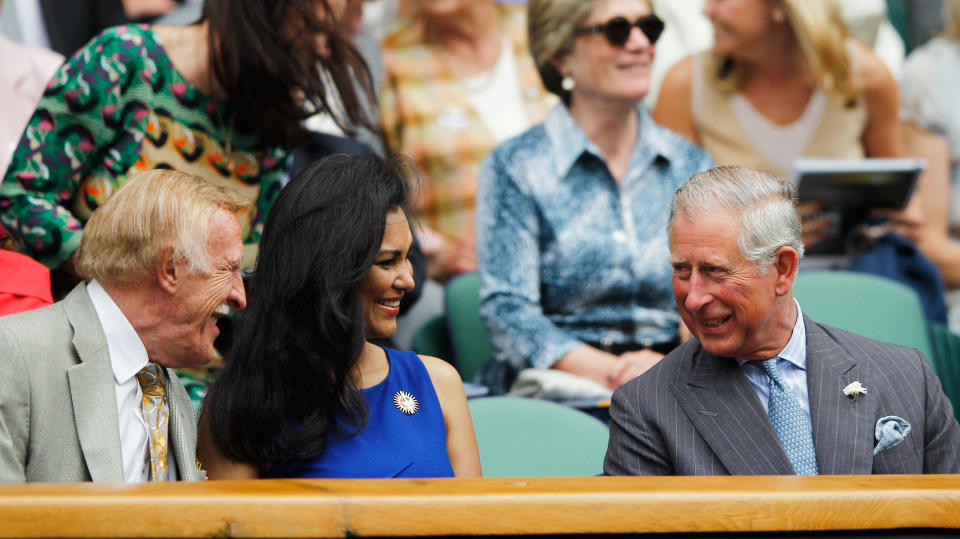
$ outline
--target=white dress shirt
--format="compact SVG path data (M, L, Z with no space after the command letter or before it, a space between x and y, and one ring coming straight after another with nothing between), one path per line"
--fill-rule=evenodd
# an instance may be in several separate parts
M148 357L144 346L136 332L114 301L96 280L91 280L87 286L87 291L96 311L107 342L110 361L114 376L124 481L129 482L146 482L149 477L149 439L148 430L141 413L142 391L135 375L148 364ZM168 448L168 480L176 480L176 468L172 448Z

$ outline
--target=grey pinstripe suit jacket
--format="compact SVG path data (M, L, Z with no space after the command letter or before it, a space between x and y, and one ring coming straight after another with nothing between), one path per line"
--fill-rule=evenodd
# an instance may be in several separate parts
M124 480L114 382L105 336L84 284L80 284L62 301L45 308L0 318L0 482L44 481L59 482L91 481L120 483ZM196 433L194 413L187 394L176 376L168 370L167 392L170 411L169 430L169 447L176 459L178 476L183 480L200 480L204 475L197 468L195 455Z
M957 473L960 469L960 430L949 402L924 357L917 350L875 341L805 319L807 338L807 375L817 463L821 474L922 473ZM695 339L674 350L657 365L615 392L611 409L611 432L603 470L610 475L758 475L793 474L793 469L752 386L733 359L716 357L704 351ZM890 415L901 416L913 426L905 442L873 457L876 419ZM855 380L867 387L869 393L852 401L841 389Z

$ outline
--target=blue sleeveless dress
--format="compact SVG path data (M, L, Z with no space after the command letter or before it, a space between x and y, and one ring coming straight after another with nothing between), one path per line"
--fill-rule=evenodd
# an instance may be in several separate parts
M267 477L330 478L398 478L454 477L447 449L446 428L440 404L430 377L423 363L415 353L385 348L390 366L388 376L380 384L361 390L368 407L368 418L363 430L351 438L343 439L331 436L326 450L322 455L306 461L273 461ZM401 398L400 406L395 404L395 397L402 392L411 395L415 401ZM401 405L409 412L416 408L412 415L401 411Z

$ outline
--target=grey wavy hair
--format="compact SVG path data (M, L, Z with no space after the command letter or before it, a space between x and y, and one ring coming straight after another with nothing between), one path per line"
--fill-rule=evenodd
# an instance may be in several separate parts
M738 238L738 247L745 258L753 262L761 275L765 275L776 259L776 251L783 246L792 247L802 258L804 251L801 235L801 221L796 209L798 197L795 186L779 177L743 167L731 166L720 166L694 175L678 188L671 200L667 233L669 239L674 219L679 214L688 218L717 207L741 216Z

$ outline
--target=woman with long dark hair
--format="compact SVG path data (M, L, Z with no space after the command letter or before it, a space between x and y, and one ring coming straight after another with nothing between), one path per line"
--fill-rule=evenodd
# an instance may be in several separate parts
M367 339L389 337L395 330L400 298L415 285L407 256L413 239L404 209L407 202L404 162L369 156L330 156L303 170L281 193L266 224L248 306L224 369L205 402L198 453L211 478L290 477L398 477L479 476L478 451L462 385L456 370L440 359L377 347Z

